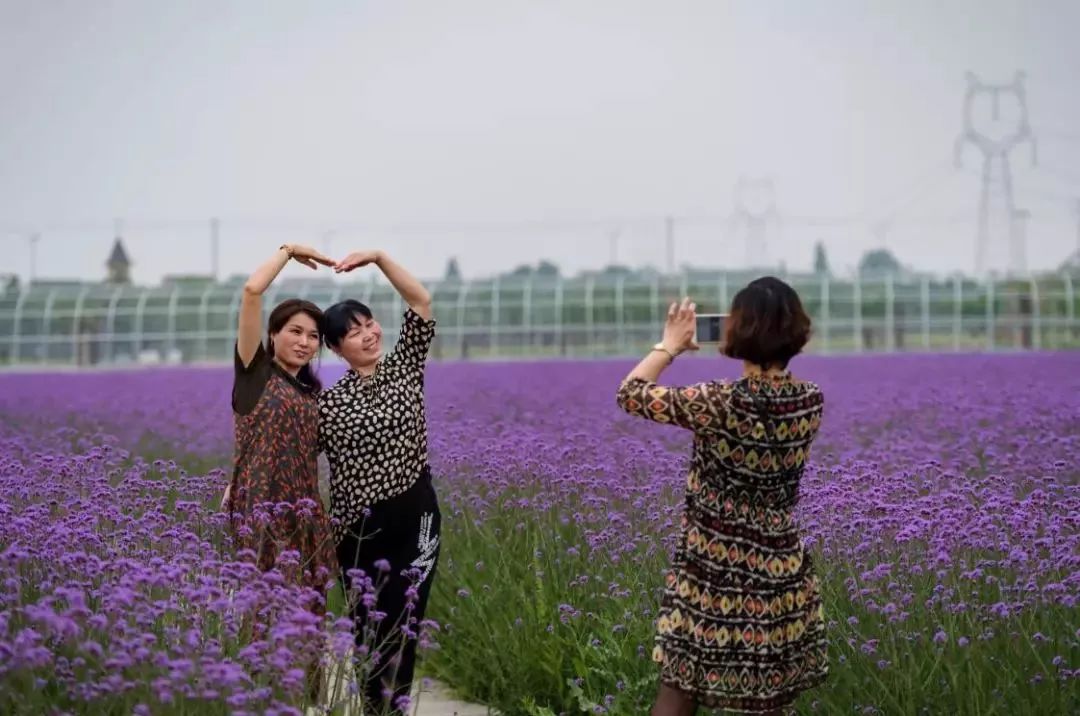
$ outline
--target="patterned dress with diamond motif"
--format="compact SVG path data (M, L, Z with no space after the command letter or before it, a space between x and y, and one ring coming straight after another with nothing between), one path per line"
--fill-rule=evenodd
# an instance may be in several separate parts
M821 422L824 396L816 384L795 380L787 373L774 377L749 376L735 381L717 381L670 388L638 378L627 379L619 388L617 402L627 413L694 431L693 452L682 513L681 531L662 598L652 659L659 664L662 683L688 693L703 706L748 714L773 711L790 705L800 693L827 679L828 660L819 581L791 515L798 499L799 482Z

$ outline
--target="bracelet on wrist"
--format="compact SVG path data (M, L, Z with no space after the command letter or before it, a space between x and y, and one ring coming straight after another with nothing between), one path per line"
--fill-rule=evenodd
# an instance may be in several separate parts
M651 351L661 351L667 354L671 362L675 360L678 354L665 347L662 342L654 345Z
M289 258L293 258L293 250L290 244L282 244L279 248L279 250L284 250Z

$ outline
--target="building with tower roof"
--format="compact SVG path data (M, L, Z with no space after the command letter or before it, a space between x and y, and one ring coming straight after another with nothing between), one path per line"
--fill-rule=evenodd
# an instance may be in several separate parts
M118 236L115 240L112 250L106 264L108 273L106 283L111 284L131 284L130 273L131 262L122 243L122 239Z

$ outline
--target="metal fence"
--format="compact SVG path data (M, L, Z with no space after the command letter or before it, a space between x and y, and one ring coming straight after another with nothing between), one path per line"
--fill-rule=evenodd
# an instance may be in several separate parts
M658 339L667 304L678 296L691 295L702 312L724 311L749 276L717 273L648 276L600 275L569 279L532 275L476 281L428 281L439 329L431 352L434 358L594 357L634 355ZM788 277L815 322L809 352L823 353L878 351L953 351L1080 348L1080 334L1074 278L1064 273L1030 279L981 282L958 277L942 280L930 277L833 279L812 276ZM107 365L138 363L230 362L243 283L176 284L157 287L95 284L35 284L0 295L0 364ZM386 282L280 281L263 297L266 311L285 297L303 297L323 307L344 298L357 298L372 307L392 344L405 306Z

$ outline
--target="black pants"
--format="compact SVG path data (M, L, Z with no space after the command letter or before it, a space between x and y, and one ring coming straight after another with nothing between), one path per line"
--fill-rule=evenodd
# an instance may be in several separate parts
M369 516L351 526L346 537L336 546L341 569L347 574L350 569L361 569L374 583L378 592L374 606L364 604L361 588L344 576L343 583L350 586L351 616L355 623L357 649L366 643L372 652L379 652L378 662L372 666L362 687L365 697L366 713L395 713L396 700L410 693L414 671L418 636L428 601L440 550L441 515L429 472L426 467L417 482L405 492L371 506ZM417 591L409 611L407 592L411 586ZM370 617L375 611L386 615L374 624ZM372 629L375 633L373 641L368 633ZM413 633L406 636L403 627Z

